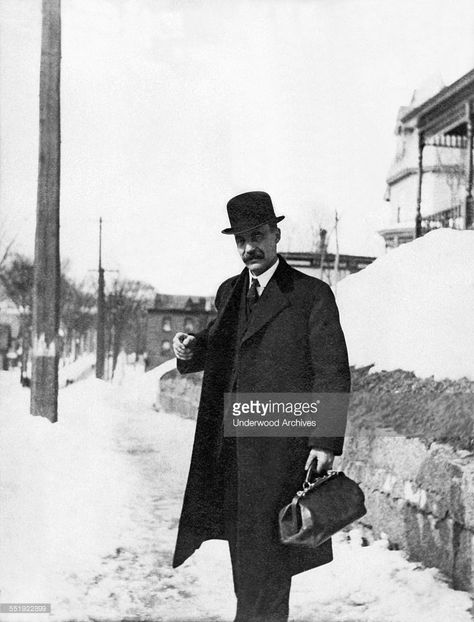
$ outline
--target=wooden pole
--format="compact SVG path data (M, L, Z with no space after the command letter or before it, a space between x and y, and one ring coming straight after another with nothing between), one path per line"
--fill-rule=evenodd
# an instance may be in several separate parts
M335 212L335 235L336 245L335 262L334 267L335 279L334 292L337 293L337 286L339 278L339 266L340 254L339 250L338 231L338 227L339 219L337 209Z
M319 234L320 232L320 279L323 280L324 270L325 257L326 251L326 239L327 231L324 229L320 227Z
M39 105L40 109L39 161L36 230L33 305L33 329L31 401L31 414L47 417L51 422L57 421L58 367L58 346L60 283L59 225L60 189L60 75L61 41L60 0L42 0L42 34Z
M418 238L422 236L422 222L421 213L422 191L423 169L423 157L424 141L424 137L422 132L419 133L418 148L418 182L417 205L416 211L415 232L415 238Z
M468 169L467 174L467 186L465 212L465 222L464 224L466 229L470 229L472 227L474 220L474 204L472 192L473 186L473 123L471 103L467 102L466 106L467 128L467 147L468 151L467 164Z
M105 287L104 270L102 266L102 218L99 219L99 255L98 278L97 320L97 338L96 361L96 377L100 379L104 379L105 340L105 324L104 320L105 302Z

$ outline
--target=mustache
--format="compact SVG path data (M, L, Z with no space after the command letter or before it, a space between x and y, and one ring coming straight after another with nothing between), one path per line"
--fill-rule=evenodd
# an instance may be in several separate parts
M243 260L244 262L249 261L255 259L263 259L265 256L263 252L259 250L255 250L255 251L243 254Z

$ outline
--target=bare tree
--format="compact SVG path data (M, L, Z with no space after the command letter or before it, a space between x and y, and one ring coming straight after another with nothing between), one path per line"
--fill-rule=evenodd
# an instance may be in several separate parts
M78 284L66 276L63 271L61 278L61 325L64 331L64 350L63 354L70 354L72 351L75 359L80 353L76 346L77 341L81 342L91 331L95 329L96 305L95 294L85 287L84 283Z
M128 343L141 348L143 343L145 326L146 311L154 299L155 291L152 286L139 281L116 279L113 283L111 289L106 296L106 331L109 348L112 352L112 375L115 370L120 349Z
M18 310L20 323L19 338L22 350L21 365L21 380L24 385L28 383L26 371L31 345L32 311L34 272L32 259L20 254L15 254L4 265L0 275L0 281L5 291L6 296L14 303ZM83 283L78 284L64 274L69 264L65 261L61 278L61 298L60 321L65 333L65 340L66 348L69 352L75 340L82 338L95 328L96 302L94 293Z
M8 297L16 306L19 312L19 320L20 324L19 337L22 351L21 362L21 373L20 380L23 385L28 383L26 371L31 343L32 309L34 270L32 260L22 254L16 254L12 259L5 264L0 272L0 280Z
M12 236L8 230L7 224L5 219L0 220L0 273L3 267L12 251L18 234L13 235Z

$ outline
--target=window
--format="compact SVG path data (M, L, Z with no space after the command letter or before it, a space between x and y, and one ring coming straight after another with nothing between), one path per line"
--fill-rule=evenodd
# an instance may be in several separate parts
M193 332L194 328L194 322L192 318L188 317L186 317L184 321L184 331L190 333L188 332Z
M165 332L170 332L171 330L171 318L168 316L164 317L163 316L162 325L162 330Z
M166 340L163 340L161 346L161 354L163 355L167 355L170 353L171 347L170 341Z

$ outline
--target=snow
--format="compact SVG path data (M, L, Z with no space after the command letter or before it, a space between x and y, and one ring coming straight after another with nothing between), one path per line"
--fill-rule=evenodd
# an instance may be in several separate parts
M474 380L474 231L458 231L450 229L439 229L391 251L360 272L350 276L338 283L337 298L343 329L346 337L351 364L358 366L375 364L374 370L391 370L399 368L416 373L419 377L429 377L458 379L464 377Z
M235 603L232 586L230 562L226 542L208 541L180 569L171 569L171 560L194 432L194 422L171 414L152 410L159 370L144 374L128 367L120 385L89 378L61 390L59 420L56 424L28 414L29 391L20 386L16 373L0 372L0 602L51 602L52 615L27 614L27 621L119 621L127 620L179 622L233 619ZM467 593L450 589L438 572L407 561L401 552L388 550L384 540L362 548L360 534L354 529L349 540L342 534L335 540L335 562L294 577L291 600L291 619L305 622L468 622L471 599ZM23 622L20 615L4 614L2 619Z
M86 376L91 373L95 365L95 355L91 354L84 354L74 361L65 365L64 367L60 367L58 373L58 383L61 388Z

